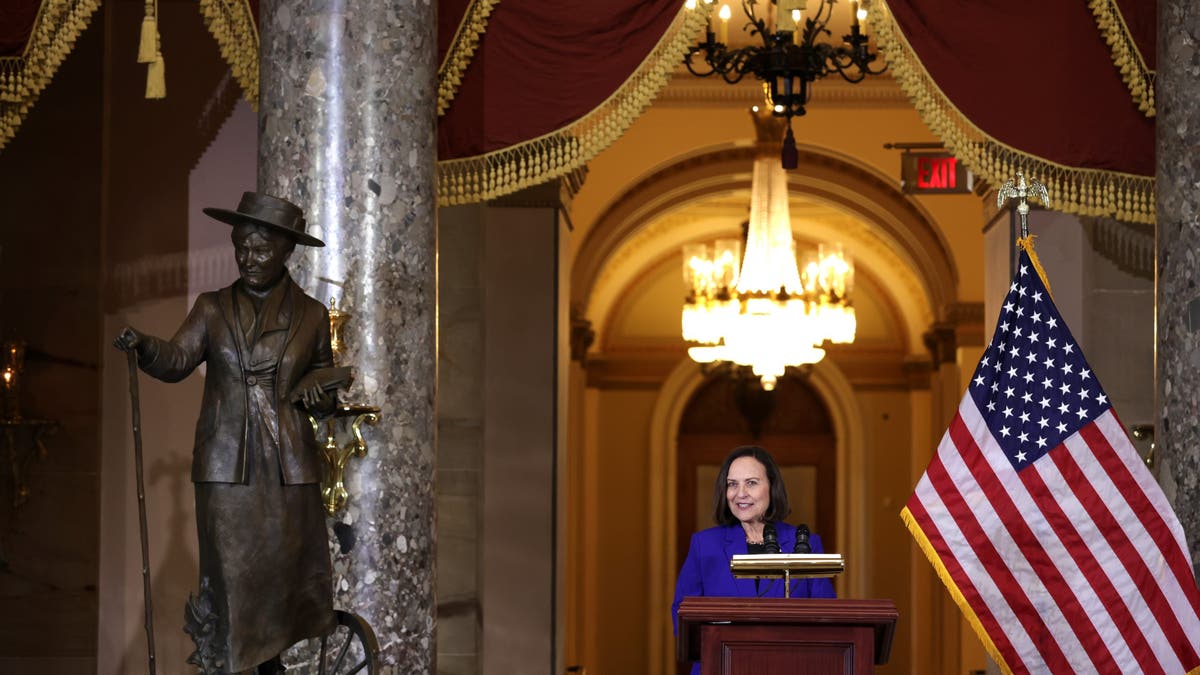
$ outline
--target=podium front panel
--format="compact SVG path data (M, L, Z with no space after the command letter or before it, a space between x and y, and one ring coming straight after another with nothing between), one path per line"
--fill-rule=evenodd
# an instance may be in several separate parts
M847 629L840 627L808 627L799 635L792 627L763 625L706 625L701 628L702 652L702 675L867 675L874 672L874 633L870 628Z

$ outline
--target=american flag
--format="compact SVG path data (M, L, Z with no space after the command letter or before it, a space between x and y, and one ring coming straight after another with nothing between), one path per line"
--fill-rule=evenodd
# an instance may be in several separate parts
M1200 599L1182 529L1165 496L1133 446L1100 385L1052 301L1038 268L1023 248L994 335L933 458L901 515L989 652L1006 673L1184 673L1200 667Z

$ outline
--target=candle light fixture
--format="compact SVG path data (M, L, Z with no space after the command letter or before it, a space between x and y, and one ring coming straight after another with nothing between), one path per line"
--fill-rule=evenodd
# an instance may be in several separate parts
M854 280L854 266L839 244L817 246L816 250L798 253L791 228L787 176L773 157L771 148L782 135L782 122L756 106L752 110L758 136L758 153L753 163L750 206L744 251L740 239L718 239L714 244L692 243L683 248L683 270L686 295L681 314L681 330L691 358L702 365L718 362L747 367L759 378L764 390L772 390L788 368L817 363L825 356L824 343L853 343L857 328L856 313L850 298Z
M782 165L785 169L796 168L797 154L791 124L792 117L805 115L813 82L835 72L851 83L860 82L869 75L877 75L886 71L886 64L876 65L877 54L870 49L863 25L867 9L857 0L850 2L850 32L842 37L842 44L826 42L833 32L828 28L837 0L814 0L815 9L810 10L808 0L740 0L746 18L745 29L751 38L752 44L735 48L728 44L728 24L732 17L731 7L716 0L688 0L686 6L691 11L706 11L710 17L703 41L689 48L684 64L692 74L702 77L717 75L732 85L750 74L764 83L772 113L788 120L787 129L781 152Z

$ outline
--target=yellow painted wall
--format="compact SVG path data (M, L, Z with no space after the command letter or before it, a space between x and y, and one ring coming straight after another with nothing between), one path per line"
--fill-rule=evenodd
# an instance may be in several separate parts
M868 568L867 597L890 598L895 602L901 617L897 630L889 663L877 670L882 674L912 673L911 635L914 628L910 579L912 541L899 516L899 512L913 487L910 475L911 458L908 443L913 427L911 393L906 391L865 391L857 394L866 436L865 483L865 503L851 506L866 510L866 536L868 551L865 561L848 560L847 565L863 565Z
M598 393L596 439L598 459L595 480L596 499L598 510L595 571L597 588L595 613L597 644L594 668L588 663L588 675L621 675L645 672L647 658L647 547L648 529L647 464L650 418L657 392L648 390L628 391L605 390Z

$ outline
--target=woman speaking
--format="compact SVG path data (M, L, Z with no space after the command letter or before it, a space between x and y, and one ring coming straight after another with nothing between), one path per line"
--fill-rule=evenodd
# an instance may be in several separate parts
M787 493L778 465L765 449L755 446L742 446L732 451L724 461L714 485L713 497L715 526L693 534L687 555L678 577L672 611L673 622L678 632L678 608L684 598L698 596L723 597L784 597L784 580L735 579L730 570L730 559L735 555L775 552L824 552L818 535L807 533L807 527L799 530L799 547L797 541L798 528L783 522L790 512ZM833 598L835 593L829 578L793 580L790 597ZM693 675L700 673L697 662L692 669Z

